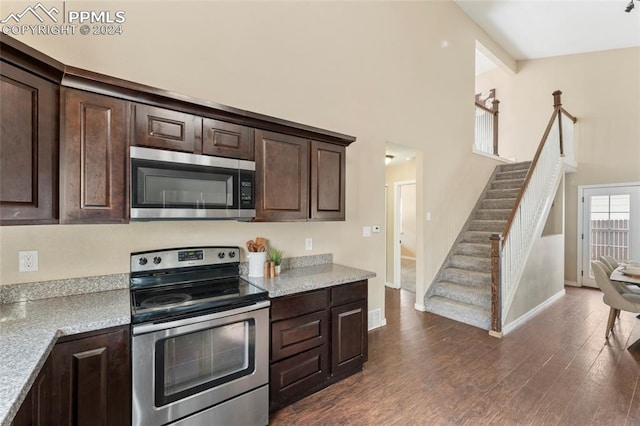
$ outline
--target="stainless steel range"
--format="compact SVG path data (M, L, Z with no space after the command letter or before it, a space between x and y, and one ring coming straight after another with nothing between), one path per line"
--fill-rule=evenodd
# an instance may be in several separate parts
M133 386L132 425L266 425L268 421L268 397L269 303L267 292L241 279L239 275L240 248L236 247L196 247L132 253L130 281L132 314L132 380Z

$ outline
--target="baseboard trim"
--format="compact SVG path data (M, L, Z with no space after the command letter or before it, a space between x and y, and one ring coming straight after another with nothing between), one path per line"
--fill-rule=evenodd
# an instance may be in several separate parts
M566 293L565 289L562 290L549 298L525 314L503 328L502 334L505 335L512 331L529 320L534 317L550 305L565 295Z
M503 338L504 334L503 332L498 332L491 330L489 332L490 337L491 336L497 338Z
M393 289L400 289L400 286L397 286L397 287L392 283L386 282L385 285L386 286Z
M426 308L423 304L415 303L414 308L419 311L424 312L426 312Z
M386 326L387 324L386 318L382 318L379 323L379 324L369 328L368 329L367 331L371 331L382 327Z
M579 283L575 281L571 281L565 280L564 283L565 286L579 287L583 287Z

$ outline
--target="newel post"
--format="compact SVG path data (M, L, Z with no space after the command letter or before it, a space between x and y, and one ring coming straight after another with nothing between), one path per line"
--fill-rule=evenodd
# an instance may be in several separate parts
M498 156L498 123L499 105L500 101L494 98L492 103L493 117L493 155Z
M502 337L502 305L501 282L501 269L502 249L504 237L500 234L492 234L491 238L491 271L492 315L492 324L489 334L495 337Z
M552 93L554 100L554 108L558 116L559 136L559 140L560 156L564 156L563 140L562 123L562 107L561 98L562 92L559 90L557 90Z

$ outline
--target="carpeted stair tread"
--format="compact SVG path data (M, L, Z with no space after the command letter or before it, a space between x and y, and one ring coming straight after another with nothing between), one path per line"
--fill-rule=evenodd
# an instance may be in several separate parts
M451 266L455 268L464 269L482 272L491 272L491 261L490 257L470 256L464 255L460 255L456 254L451 257Z
M481 209L477 210L474 216L474 219L483 220L507 220L511 212L512 208L506 208L504 209Z
M512 210L516 200L515 196L512 198L507 198L485 199L481 200L481 209L505 209Z
M521 188L513 188L511 189L491 189L487 190L486 194L486 198L490 199L511 198L517 198Z
M480 231L465 231L463 235L463 242L476 243L487 244L485 243L491 244L490 238L493 232Z
M469 227L470 231L486 231L494 233L502 232L506 224L506 220L472 220Z
M471 286L449 282L439 282L434 285L434 295L448 298L456 301L465 303L489 310L491 307L491 288L488 286L481 287L477 286Z
M474 285L479 286L491 284L491 272L483 272L451 267L447 267L443 272L442 277L442 281L454 282L460 284Z
M506 179L504 180L497 180L493 181L491 185L491 189L510 189L517 188L519 189L522 185L524 181L524 179Z
M525 168L525 169L510 171L497 172L495 178L496 182L497 181L508 179L523 179L525 178L529 168Z
M499 166L498 167L499 172L511 171L520 170L524 170L522 169L528 170L531 164L531 160L526 162L522 162L516 163L506 164Z
M489 242L485 243L474 243L462 242L457 244L454 252L455 255L477 256L490 257L491 251L491 245Z
M453 300L439 296L433 296L426 301L425 307L428 311L447 318L487 330L491 329L491 317L490 310L483 309L473 305Z

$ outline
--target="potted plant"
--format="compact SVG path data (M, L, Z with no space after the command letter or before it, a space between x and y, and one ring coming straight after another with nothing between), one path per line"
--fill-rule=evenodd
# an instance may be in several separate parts
M281 264L284 254L285 253L281 250L277 249L272 249L268 251L269 260L275 263L275 272L277 276L280 273L281 269Z

